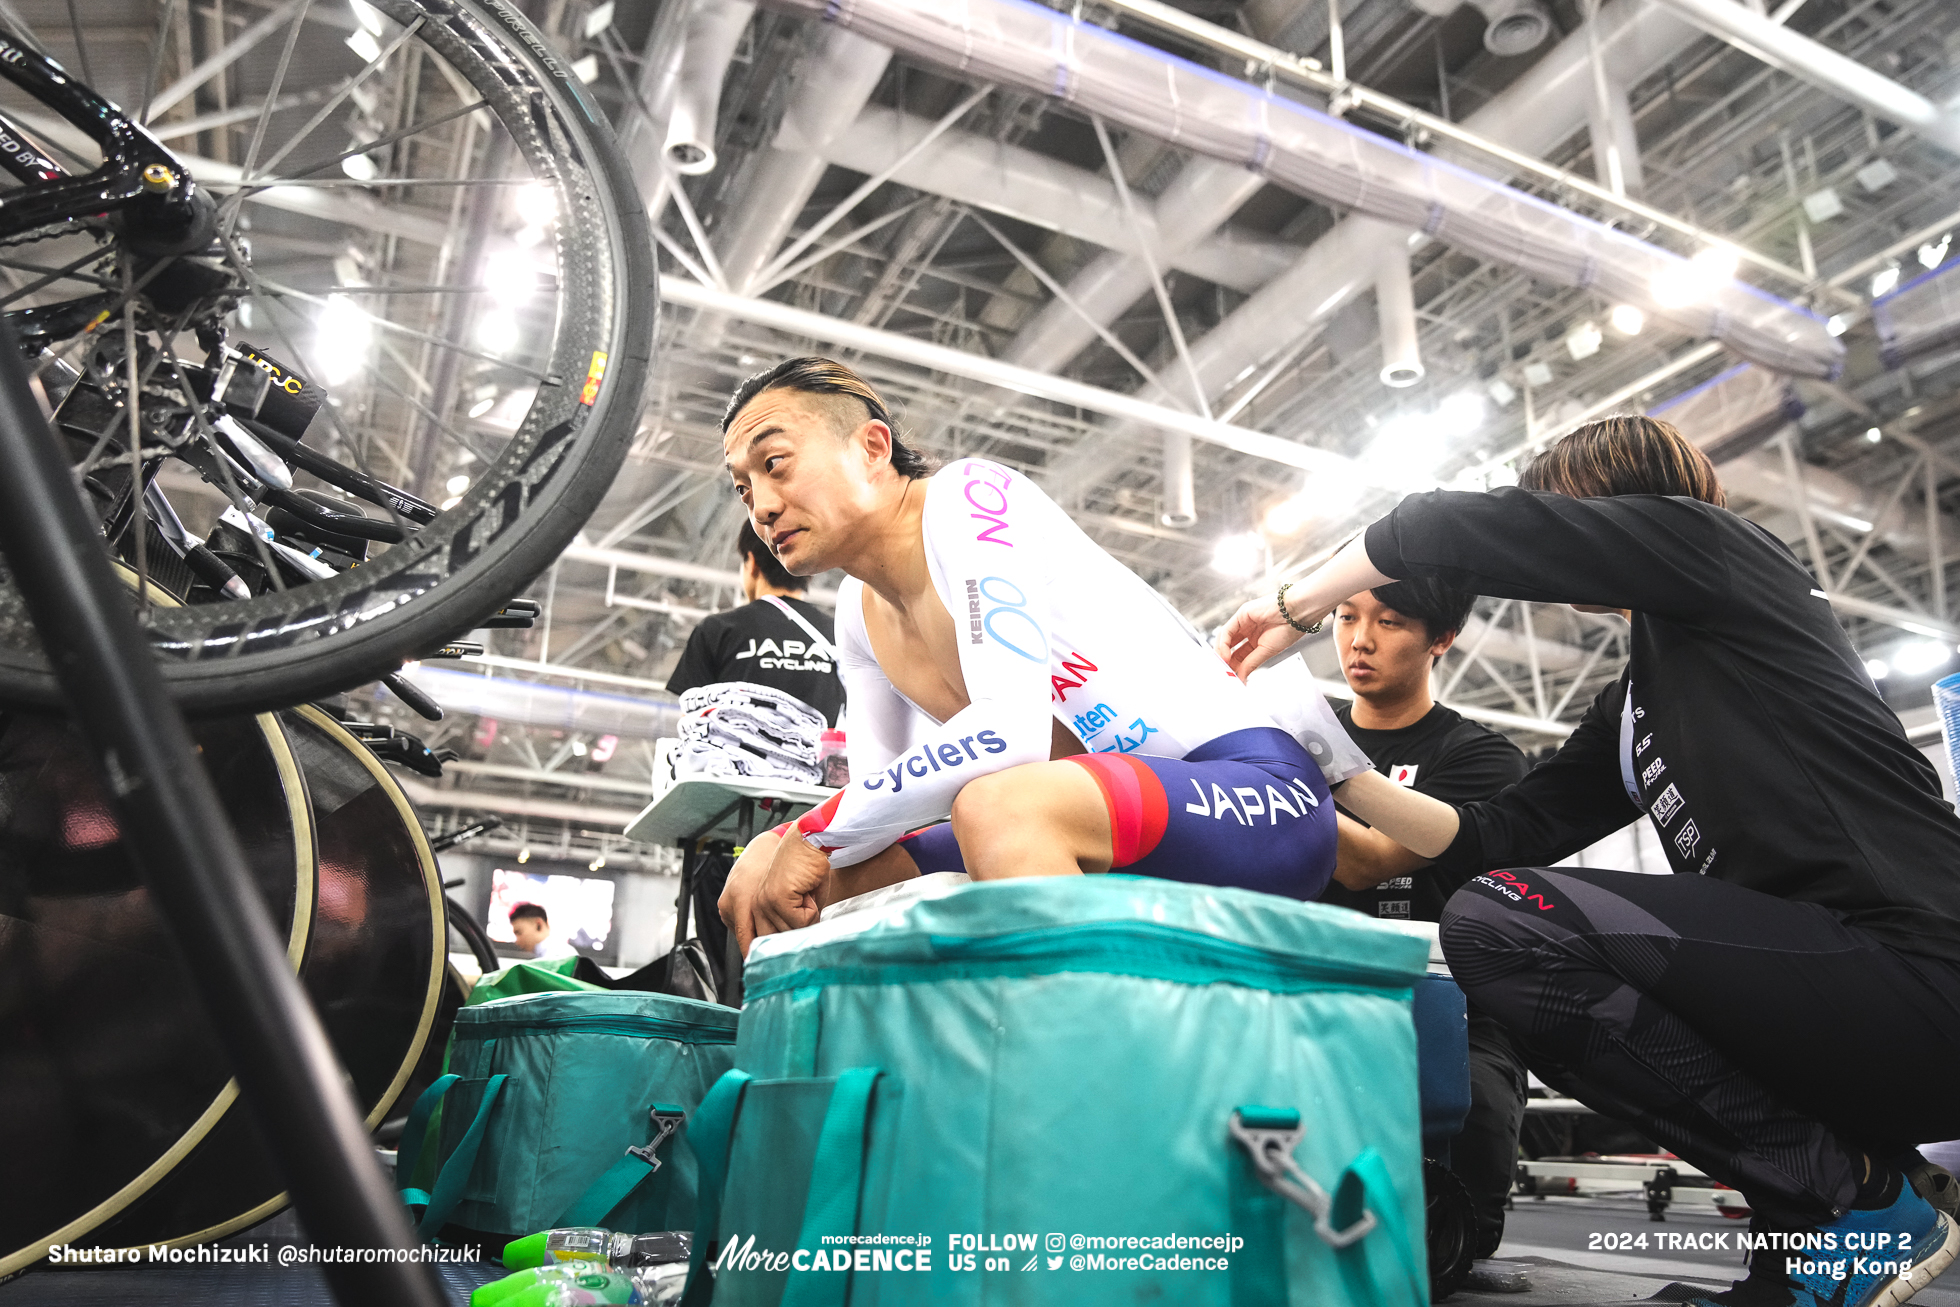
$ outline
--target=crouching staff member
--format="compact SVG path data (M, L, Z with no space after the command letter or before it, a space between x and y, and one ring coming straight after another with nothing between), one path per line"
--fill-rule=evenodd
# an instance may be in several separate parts
M1331 621L1344 676L1355 699L1336 716L1384 777L1445 803L1460 804L1490 798L1525 775L1528 763L1516 744L1434 701L1429 684L1435 661L1449 650L1470 613L1475 594L1414 578L1353 595L1337 607ZM1468 1026L1471 1104L1464 1128L1450 1143L1449 1168L1463 1181L1476 1206L1476 1258L1490 1258L1501 1243L1527 1089L1525 1068L1502 1024L1473 1006ZM1321 900L1387 919L1440 922L1445 903L1470 874L1439 869L1382 833L1341 814L1337 869Z
M836 623L841 672L851 706L852 785L797 821L784 838L756 840L731 874L721 909L741 940L810 923L823 902L928 871L966 870L978 880L1112 870L1255 889L1307 900L1322 891L1334 862L1335 823L1325 781L1309 754L1254 704L1247 689L1152 589L1098 547L1035 485L1000 464L965 458L933 476L898 438L883 401L858 375L830 360L803 357L752 378L736 392L724 421L727 466L759 533L793 574L843 568ZM901 849L895 843L951 815Z
M1441 938L1453 972L1477 1005L1509 1025L1536 1073L1600 1111L1621 1118L1739 1191L1775 1232L1808 1232L1808 1252L1756 1252L1747 1279L1711 1301L1753 1307L1892 1307L1922 1288L1952 1260L1960 1240L1897 1169L1912 1144L1960 1135L1960 818L1941 799L1935 774L1882 702L1812 577L1772 535L1721 508L1723 494L1705 457L1664 422L1624 417L1582 426L1533 464L1519 489L1413 495L1315 574L1236 614L1223 638L1236 667L1253 667L1296 639L1287 616L1305 625L1357 590L1415 575L1497 596L1631 612L1632 652L1626 675L1600 695L1562 750L1494 800L1451 809L1390 785L1355 793L1367 774L1344 785L1341 802L1447 871L1479 874L1447 904ZM1547 867L1644 813L1661 836L1676 876Z

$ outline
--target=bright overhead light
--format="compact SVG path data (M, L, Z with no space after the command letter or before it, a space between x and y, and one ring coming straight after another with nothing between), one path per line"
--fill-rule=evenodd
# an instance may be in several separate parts
M581 757L586 755L588 751L588 747L582 740L574 739L571 744L571 751L574 756Z
M1438 425L1442 431L1453 436L1469 435L1479 429L1484 423L1489 408L1484 396L1474 391L1466 390L1451 394L1439 404L1436 415Z
M377 37L384 31L384 16L371 5L362 0L350 0L350 7L361 27Z
M316 349L313 361L326 385L330 387L342 385L354 378L366 364L373 334L373 322L345 295L329 295L317 323Z
M1937 244L1929 243L1920 246L1917 251L1917 257L1922 266L1928 269L1937 268L1945 259L1950 249L1952 237L1950 233L1941 238Z
M1268 534L1284 537L1297 534L1314 515L1312 502L1304 490L1269 508L1263 520L1264 528Z
M366 154L353 154L342 160L341 167L344 174L351 179L359 181L370 181L378 174L378 168L372 157Z
M541 181L532 181L516 189L515 201L518 214L528 226L543 227L558 217L558 202L556 193L550 185Z
M1212 568L1225 575L1240 578L1253 576L1264 564L1265 551L1263 542L1256 534L1244 533L1223 537L1215 544L1211 562Z
M484 350L492 354L501 355L510 353L516 346L519 334L518 324L513 316L508 313L491 313L480 318L477 327L477 341Z
M1711 244L1683 263L1670 261L1654 278L1651 287L1657 302L1668 308L1682 308L1708 299L1725 283L1733 279L1739 267L1740 257L1732 247Z
M1553 380L1553 373L1549 365L1541 361L1534 361L1526 364L1523 370L1523 376L1527 383L1535 388L1549 385Z
M1880 659L1868 659L1864 665L1868 675L1874 682L1885 679L1889 673L1890 669L1887 663Z
M446 492L451 495L460 496L467 490L471 482L470 476L459 474L448 479L445 486Z
M521 864L528 863L531 855L531 851L527 845L521 848L517 856L517 861Z
M1501 408L1507 407L1515 400L1517 392L1514 387L1500 377L1491 379L1486 385L1486 391L1494 402Z
M599 74L599 63L596 55L587 55L571 63L571 70L581 83L588 84L596 80Z
M1882 270L1873 276L1870 285L1870 294L1873 299L1887 294L1897 287L1902 271L1897 265Z
M1488 487L1493 489L1518 485L1520 479L1516 468L1509 464L1501 464L1489 472L1486 479Z
M1630 337L1639 335L1645 324L1645 315L1638 307L1630 304L1619 304L1612 309L1609 318L1611 326L1620 333Z
M1436 467L1448 453L1443 419L1438 413L1408 412L1389 417L1379 423L1376 437L1363 455L1363 460L1382 484L1416 487L1432 483Z
M1827 334L1833 337L1841 336L1848 330L1850 323L1848 317L1843 314L1834 314L1825 323Z
M495 406L496 398L493 394L480 399L473 404L468 411L468 416L472 419L480 418L486 414Z
M529 299L537 289L537 269L534 260L521 250L507 248L492 252L485 258L483 276L484 285L492 299L503 304L516 304Z
M345 39L344 44L365 62L373 63L380 57L381 49L374 34L363 28L357 30Z
M1882 432L1879 427L1874 426L1867 429L1865 433L1865 440L1870 443L1876 444L1881 442L1882 438Z
M1569 333L1565 339L1565 345L1572 358L1576 361L1584 360L1598 353L1603 342L1603 333L1595 322L1586 321Z
M1893 665L1901 672L1910 676L1917 676L1937 669L1943 666L1952 658L1953 649L1943 641L1929 639L1909 643L1898 648L1893 655Z
M455 507L460 501L460 496L452 496L442 501L438 506L439 511L447 511Z

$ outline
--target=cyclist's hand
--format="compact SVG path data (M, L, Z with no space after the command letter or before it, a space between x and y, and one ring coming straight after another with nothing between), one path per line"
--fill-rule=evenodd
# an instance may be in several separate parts
M732 867L718 902L720 916L736 937L742 956L746 957L750 943L758 932L754 922L753 909L756 894L767 874L778 846L784 838L772 831L755 836Z
M1266 662L1282 653L1303 637L1302 633L1287 622L1281 614L1275 598L1265 598L1247 602L1228 622L1218 642L1217 651L1241 679ZM1310 626L1326 614L1322 613L1304 614L1296 610L1294 616L1303 625Z
M818 895L831 871L828 857L793 832L779 843L767 873L755 894L751 909L755 932L760 935L806 927L818 919L821 906Z

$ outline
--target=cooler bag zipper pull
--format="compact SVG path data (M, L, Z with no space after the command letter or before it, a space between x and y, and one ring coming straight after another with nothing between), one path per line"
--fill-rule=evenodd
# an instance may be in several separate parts
M1336 1230L1331 1223L1332 1200L1326 1191L1300 1167L1293 1153L1306 1132L1298 1110L1250 1106L1234 1110L1229 1121L1230 1134L1244 1147L1261 1183L1273 1192L1292 1201L1313 1216L1315 1230L1325 1243L1337 1249L1352 1245L1375 1228L1378 1220L1373 1212L1363 1208L1360 1217L1344 1230Z

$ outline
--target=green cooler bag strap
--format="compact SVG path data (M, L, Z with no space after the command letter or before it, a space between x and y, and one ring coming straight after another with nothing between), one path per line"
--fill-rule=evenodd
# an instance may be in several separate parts
M1428 1305L1428 1277L1417 1259L1416 1246L1404 1220L1401 1199L1382 1156L1372 1147L1364 1149L1342 1174L1333 1196L1332 1222L1352 1227L1372 1213L1380 1229L1380 1239L1350 1242L1336 1251L1351 1302L1391 1303L1399 1300L1390 1286L1381 1284L1371 1269L1366 1244L1385 1238L1408 1283L1408 1295L1403 1301L1423 1307Z
M405 1203L412 1206L426 1207L429 1201L427 1192L399 1183L413 1177L435 1107L461 1077L454 1074L444 1074L419 1095L406 1120L397 1150L396 1175Z
M874 1066L847 1069L837 1077L820 1132L809 1183L797 1247L815 1249L825 1247L827 1237L856 1234L873 1088L882 1071ZM792 1269L779 1307L840 1307L847 1302L850 1275Z
M713 1277L706 1269L708 1247L716 1238L736 1118L751 1075L732 1068L715 1082L694 1113L686 1142L697 1158L697 1223L690 1255L689 1273L679 1307L707 1307L713 1296Z
M442 1227L461 1200L474 1166L491 1111L505 1082L509 1079L508 1074L498 1074L489 1078L478 1110L454 1152L444 1163L429 1197L428 1204L417 1227L417 1235L426 1240Z
M553 1228L604 1227L608 1215L663 1167L656 1151L674 1134L685 1119L685 1109L673 1104L654 1104L650 1111L653 1135L644 1147L628 1147L623 1156L592 1182L553 1224ZM665 1218L664 1193L654 1219L659 1229Z

